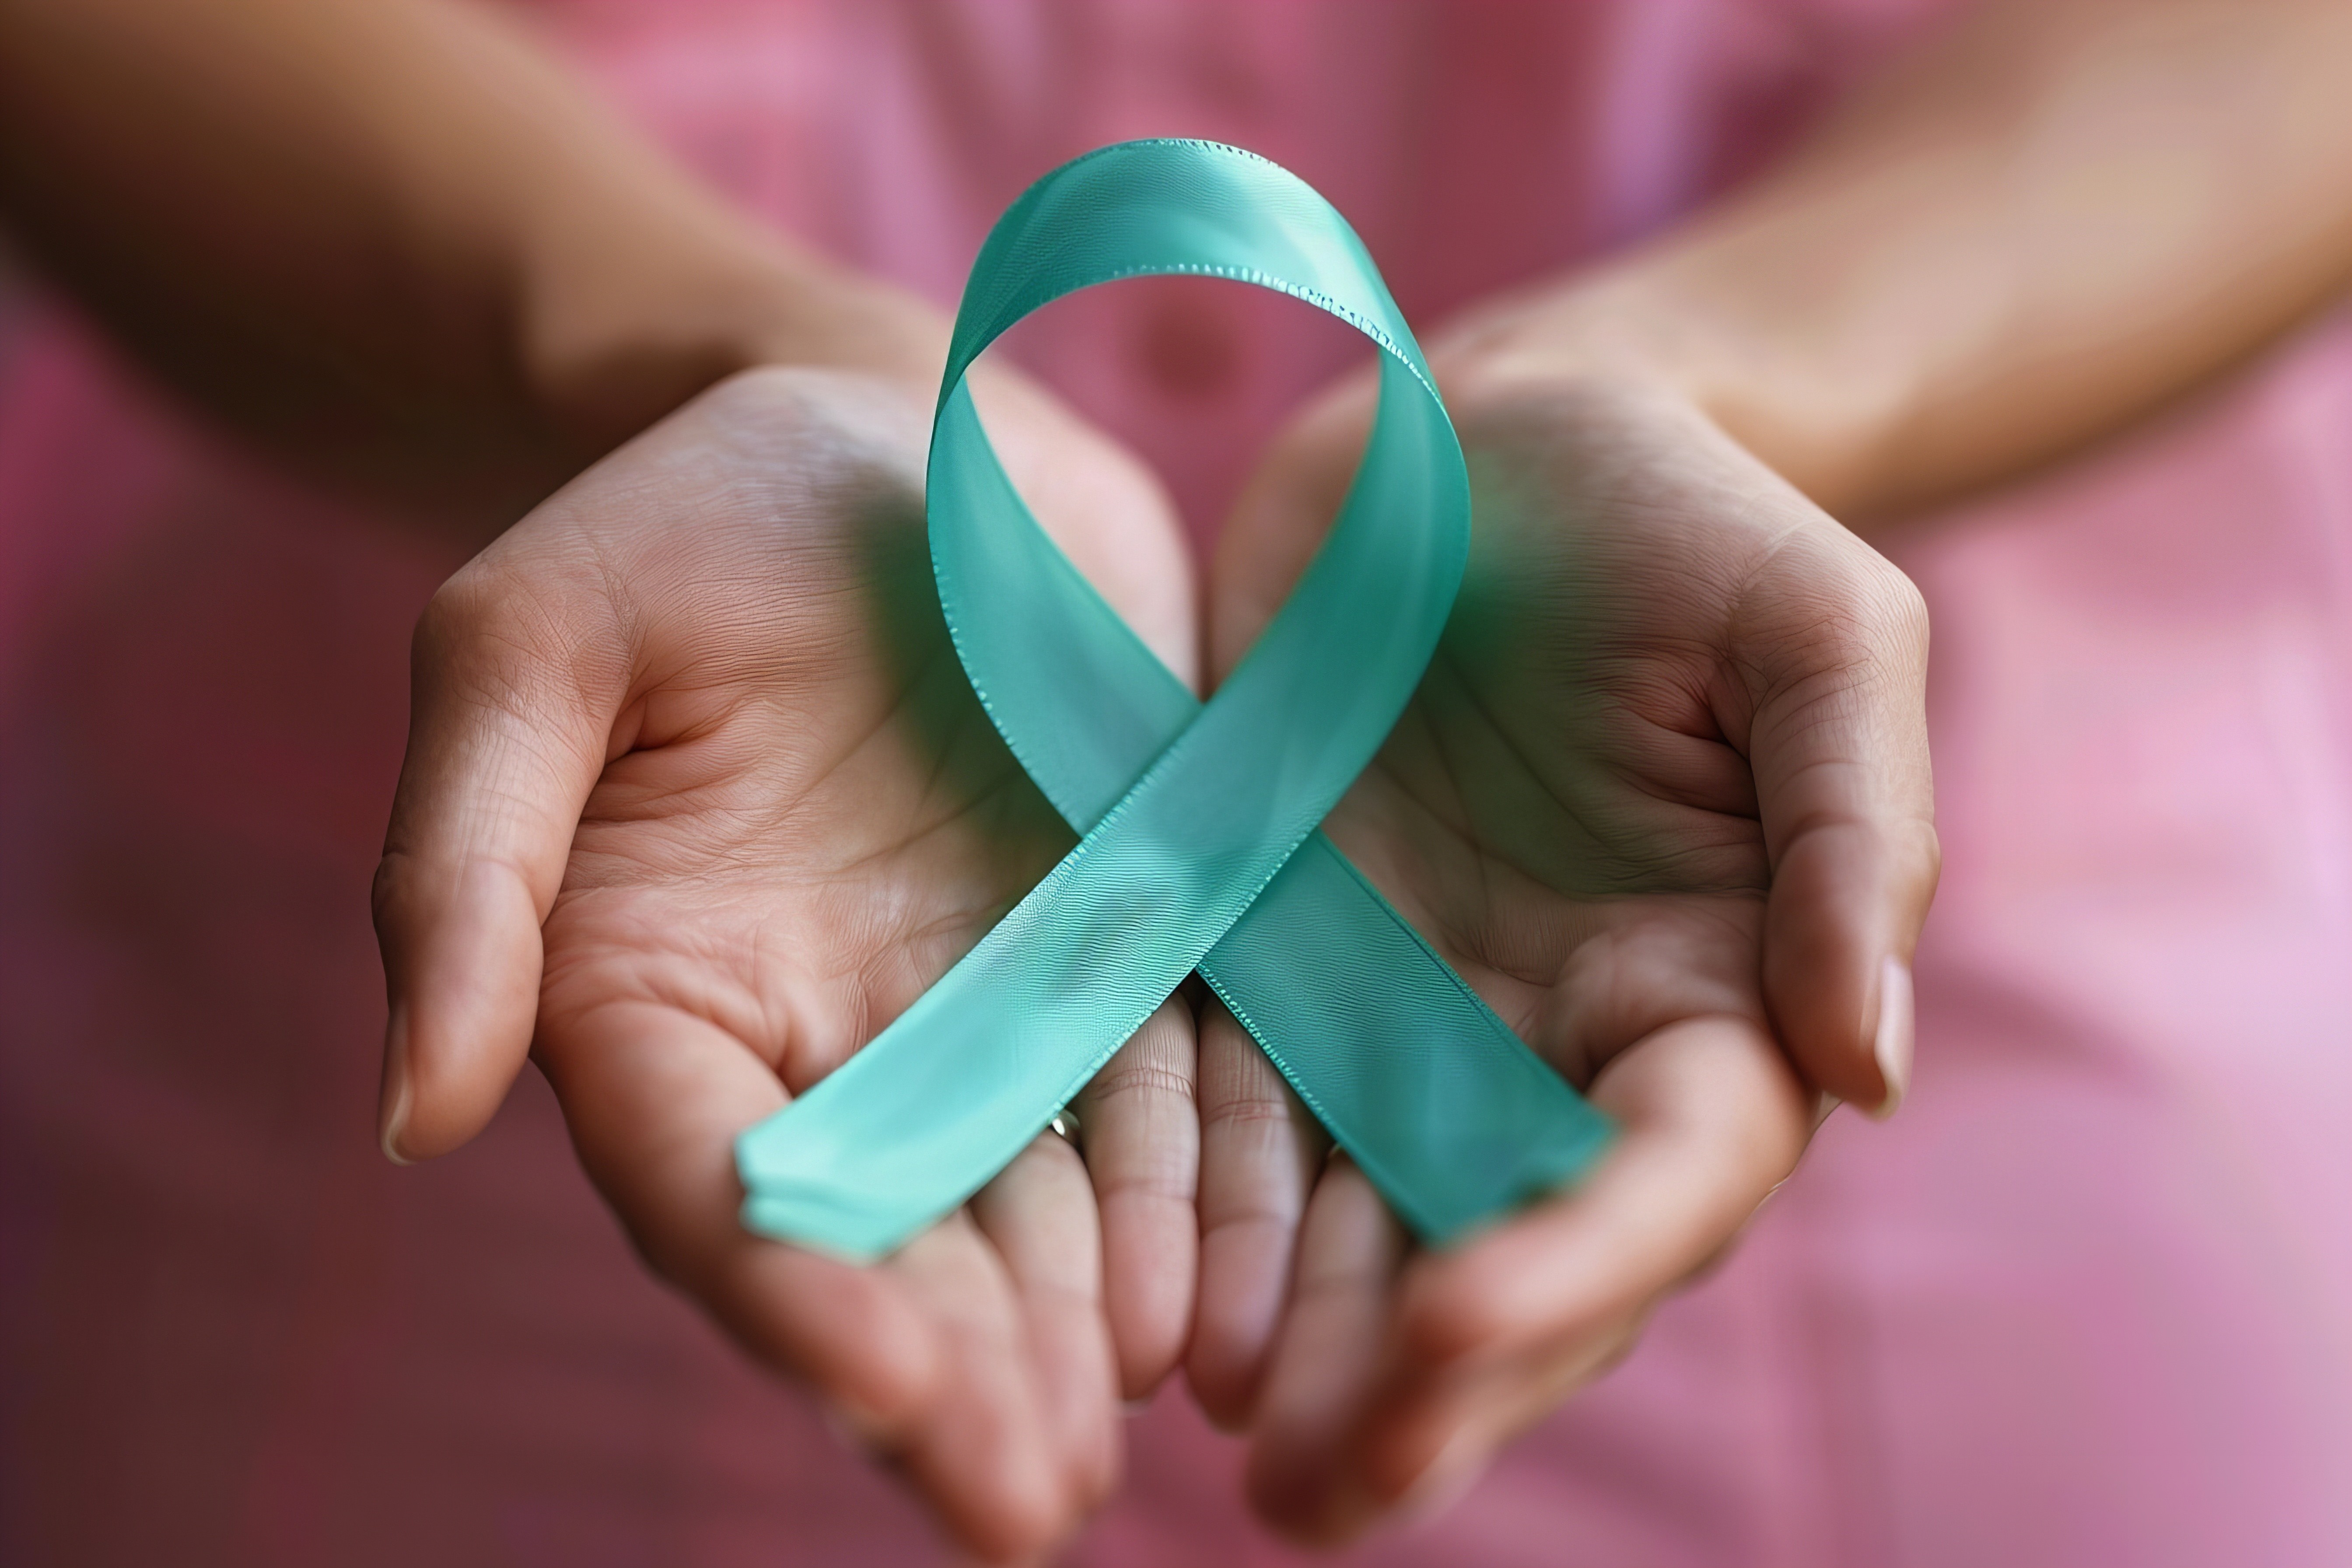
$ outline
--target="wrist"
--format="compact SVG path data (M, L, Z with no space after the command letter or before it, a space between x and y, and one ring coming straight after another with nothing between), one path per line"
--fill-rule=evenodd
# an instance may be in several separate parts
M923 300L808 253L694 191L671 191L656 203L604 202L586 223L551 223L525 252L516 356L527 391L560 437L590 456L625 440L720 379L765 363L858 370L930 391L943 358L949 323Z
M1667 249L1599 271L1542 284L1480 305L1432 335L1429 356L1450 401L1467 408L1485 401L1566 387L1612 387L1686 402L1822 506L1842 515L1874 508L1886 490L1881 460L1893 398L1880 386L1832 374L1825 355L1810 351L1804 333L1789 331L1753 292L1726 282L1703 255Z

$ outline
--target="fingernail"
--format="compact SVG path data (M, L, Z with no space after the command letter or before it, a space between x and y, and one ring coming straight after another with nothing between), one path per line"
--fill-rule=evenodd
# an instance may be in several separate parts
M395 1007L387 1022L383 1080L380 1096L380 1147L385 1158L395 1166L408 1166L414 1162L403 1152L399 1142L411 1110L412 1088L409 1070L407 1030L404 1009Z
M1915 1028L1913 980L1908 965L1890 954L1883 963L1878 1016L1873 1051L1886 1089L1885 1100L1871 1113L1881 1121L1892 1116L1901 1104L1909 1085L1914 1058Z

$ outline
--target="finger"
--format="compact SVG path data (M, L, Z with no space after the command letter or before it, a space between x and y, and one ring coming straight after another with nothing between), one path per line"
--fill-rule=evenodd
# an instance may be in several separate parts
M1772 869L1762 960L1767 1005L1785 1045L1818 1089L1889 1115L1909 1085L1914 1026L1909 968L1940 868L1924 707L1928 629L1923 601L1904 575L1853 536L1823 529L1801 547L1783 550L1750 591L1748 631L1762 683L1748 744Z
M1076 1100L1080 1141L1100 1215L1106 1311L1118 1357L1122 1396L1140 1400L1159 1385L1182 1352L1190 1331L1197 1283L1200 1230L1194 1202L1199 1174L1201 1127L1194 1094L1195 1046L1192 1013L1182 998L1171 997Z
M787 1103L786 1091L764 1062L716 1025L650 1001L613 1002L572 1014L556 996L542 1025L540 1058L560 1098L581 1162L651 1267L698 1300L756 1358L813 1386L870 1449L893 1460L964 1546L990 1560L1013 1560L1054 1540L1069 1520L1058 1458L1030 1370L1028 1331L1010 1279L993 1247L962 1213L925 1234L880 1268L858 1268L751 1235L739 1222L742 1192L732 1163L734 1137Z
M1120 1441L1115 1358L1104 1319L1102 1256L1096 1206L1086 1167L1072 1146L1050 1133L1042 1136L975 1197L970 1208L975 1222L1003 1260L1026 1326L1025 1359L1032 1367L1047 1434L1059 1453L1065 1510L1071 1518L1090 1510L1107 1498L1118 1471Z
M945 1352L903 1282L882 1271L853 1266L756 1237L739 1223L742 1191L733 1162L733 1142L741 1130L782 1109L789 1097L769 1067L729 1034L707 1021L650 1001L611 1002L576 1015L551 1009L539 1058L560 1100L580 1161L650 1266L702 1304L748 1350L770 1366L810 1382L866 1441L887 1447L903 1447L932 1401Z
M1213 997L1202 1006L1199 1040L1201 1166L1199 1181L1200 1288L1186 1368L1189 1384L1211 1420L1231 1429L1248 1422L1290 1288L1292 1260L1302 1216L1329 1141L1247 1032Z
M373 893L374 917L387 975L389 1005L379 1131L385 1153L398 1162L442 1154L475 1135L496 1110L527 1056L543 961L540 929L558 892L581 809L597 778L628 680L620 637L581 623L602 613L596 594L569 594L559 572L532 587L519 583L494 546L437 593L417 628L413 652L413 706L409 742ZM584 657L583 647L610 647L608 658Z
M1406 1283L1400 1318L1399 1368L1403 1379L1449 1364L1496 1359L1603 1330L1678 1284L1717 1253L1792 1169L1810 1133L1812 1101L1766 1031L1753 1020L1718 1016L1672 1024L1619 1056L1597 1078L1590 1098L1619 1122L1619 1136L1604 1159L1578 1186L1446 1252L1423 1255Z
M1002 1253L966 1209L915 1240L890 1261L888 1270L908 1284L939 1334L941 1373L933 1397L897 1449L901 1466L960 1541L986 1562L1027 1562L1071 1529L1082 1500L1072 1489L1050 1394L1039 1374L1038 1335L1057 1326L1054 1310L1044 1312L1045 1329L1034 1320ZM1098 1327L1090 1325L1097 1363L1097 1399L1108 1411L1109 1370ZM1090 1209L1082 1178L1070 1172L1065 1188Z
M1355 1428L1380 1372L1389 1331L1392 1290L1407 1247L1404 1234L1370 1184L1344 1155L1333 1158L1316 1189L1300 1234L1297 1279L1251 1434L1245 1484L1253 1505L1275 1527L1303 1541L1331 1543L1356 1532L1371 1516L1350 1455Z
M1595 1082L1591 1099L1620 1121L1620 1140L1581 1185L1452 1250L1418 1256L1402 1282L1391 1350L1335 1489L1366 1514L1402 1507L1428 1508L1469 1482L1501 1444L1622 1354L1654 1304L1720 1251L1794 1165L1810 1133L1813 1102L1767 1032L1753 1020L1720 1016L1684 1021L1661 1030L1615 1059Z
M1367 1519L1384 1512L1412 1520L1433 1518L1460 1499L1511 1439L1546 1417L1566 1398L1617 1364L1637 1342L1646 1314L1637 1314L1561 1343L1454 1373L1421 1387L1411 1401L1392 1404L1375 1423L1368 1423L1357 1449L1362 1473L1352 1480Z

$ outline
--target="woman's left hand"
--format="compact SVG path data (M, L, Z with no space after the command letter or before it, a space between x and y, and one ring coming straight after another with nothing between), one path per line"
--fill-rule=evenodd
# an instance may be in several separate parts
M1927 631L1922 602L1906 577L1670 393L1634 382L1570 379L1449 388L1472 470L1472 563L1444 641L1410 709L1326 830L1535 1049L1620 1122L1619 1141L1582 1184L1443 1252L1414 1247L1355 1168L1325 1155L1324 1137L1243 1030L1213 1007L1201 1034L1202 1282L1188 1372L1213 1416L1250 1429L1252 1500L1276 1526L1308 1539L1340 1540L1389 1510L1467 1482L1499 1446L1624 1352L1656 1303L1720 1252L1797 1162L1826 1094L1891 1110L1909 1069L1909 962L1937 874L1923 700ZM1337 507L1360 442L1369 400L1343 391L1282 442L1245 496L1223 544L1212 587L1210 664L1229 671L1286 595Z

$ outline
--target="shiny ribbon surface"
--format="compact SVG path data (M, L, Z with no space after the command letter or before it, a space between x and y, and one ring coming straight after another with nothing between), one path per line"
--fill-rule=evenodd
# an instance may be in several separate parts
M1357 236L1310 186L1256 155L1206 142L1160 140L1106 146L1048 174L1007 209L977 257L957 319L929 456L929 537L940 600L963 669L1005 743L1081 841L975 948L849 1062L738 1141L746 1225L757 1232L854 1259L883 1256L951 1211L1017 1155L1192 972L1200 973L1415 1234L1434 1244L1576 1177L1607 1143L1611 1124L1531 1053L1318 829L1322 819L1371 759L1415 689L1444 625L1467 558L1470 500L1462 454L1419 349ZM1038 527L1003 471L971 404L964 372L988 344L1028 312L1079 288L1150 274L1210 275L1276 289L1346 320L1381 348L1377 422L1337 522L1289 599L1241 665L1204 705L1159 662Z

